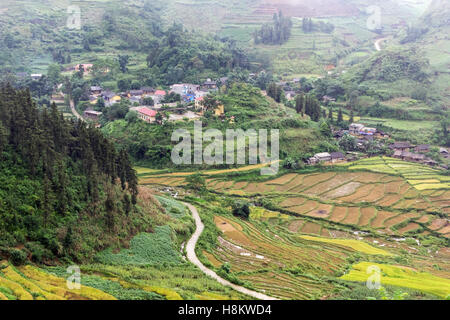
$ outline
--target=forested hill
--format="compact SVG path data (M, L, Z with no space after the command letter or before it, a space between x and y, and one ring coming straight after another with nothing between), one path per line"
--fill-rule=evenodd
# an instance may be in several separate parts
M55 107L39 110L32 100L28 91L16 91L9 86L0 88L0 255L20 263L28 257L38 262L46 262L63 257L79 260L88 259L98 250L108 245L109 235L126 234L137 231L137 226L127 220L137 219L139 213L135 206L137 193L137 177L125 152L118 152L114 147L97 129L88 127L84 123L65 120Z

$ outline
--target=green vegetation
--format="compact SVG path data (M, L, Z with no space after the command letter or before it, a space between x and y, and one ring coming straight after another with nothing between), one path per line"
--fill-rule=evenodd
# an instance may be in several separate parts
M49 109L38 110L32 102L27 92L14 90L8 86L0 89L0 126L2 133L0 147L0 179L2 183L0 189L1 207L0 205L1 255L11 257L16 264L23 262L23 253L11 248L25 243L27 253L37 262L50 261L56 257L68 257L82 260L90 257L105 244L93 239L100 234L106 243L119 233L129 234L137 223L143 223L142 227L146 228L145 220L134 206L137 202L137 178L125 153L116 151L112 144L96 129L88 128L81 123L65 121L54 105Z
M341 279L352 281L367 281L367 269L372 265L381 269L381 283L383 284L404 287L423 291L424 292L430 293L442 298L446 298L450 293L450 283L448 279L434 276L428 273L420 272L406 268L389 265L378 264L370 262L361 262L353 266L353 269L347 274L341 277Z
M372 255L392 255L392 254L384 250L373 247L361 241L356 240L344 239L330 239L318 237L308 236L301 236L301 238L306 240L322 242L329 243L333 243L339 245L350 247L356 251L361 252Z
M169 263L177 264L181 261L179 254L174 248L172 231L170 227L166 226L156 227L154 233L148 234L144 233L136 236L130 242L130 249L125 249L115 255L110 248L104 252L99 253L96 258L101 264L124 265L133 265L137 266L142 265L147 265Z
M306 158L313 153L321 151L325 148L329 150L337 150L337 146L329 137L323 136L317 124L305 120L292 109L268 99L261 94L260 90L248 84L240 83L233 83L226 90L214 96L215 99L224 105L225 117L229 119L235 117L232 123L211 115L206 115L202 120L204 129L218 129L225 135L227 129L269 129L280 129L280 155L283 159L288 156L297 159ZM175 166L169 157L175 144L171 139L171 133L178 129L186 129L193 133L194 123L182 121L176 122L165 122L161 125L157 124L150 124L140 121L117 120L112 122L108 122L102 130L105 135L124 147L137 163L155 168L170 168ZM315 109L308 108L307 112L317 116L317 112L312 113ZM205 169L210 166L194 166L198 169ZM218 168L229 168L226 164ZM318 103L316 99L310 99L314 102ZM224 140L224 150L226 150L226 144ZM312 103L305 106L313 105Z
M274 14L273 19L273 26L268 24L263 25L260 31L255 31L254 36L254 40L255 44L263 43L264 44L282 44L286 42L289 38L291 34L292 22L289 17L284 17L281 11L277 13L279 14Z

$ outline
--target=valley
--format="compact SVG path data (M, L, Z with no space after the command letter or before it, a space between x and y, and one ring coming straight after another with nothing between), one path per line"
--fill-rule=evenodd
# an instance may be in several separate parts
M84 1L52 0L7 0L0 2L0 300L225 300L229 301L318 300L450 300L450 37L450 3L442 0L95 0Z

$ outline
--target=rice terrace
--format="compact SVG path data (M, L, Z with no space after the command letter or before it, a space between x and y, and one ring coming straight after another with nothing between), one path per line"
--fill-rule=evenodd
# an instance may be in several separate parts
M0 0L0 309L4 315L9 305L17 318L22 311L38 312L34 305L62 305L63 313L52 310L44 314L66 315L66 305L91 305L103 315L116 307L131 314L141 307L147 317L160 310L167 318L194 319L229 319L233 318L282 319L281 312L304 315L304 307L320 304L314 311L344 314L387 313L382 301L412 301L403 311L415 312L424 303L444 304L450 297L450 0ZM20 300L30 300L34 307L22 308ZM363 306L365 313L356 313L355 305ZM95 308L105 299L107 307ZM124 306L125 301L133 301L130 309Z
M301 299L336 298L349 287L358 286L357 281L365 277L358 278L356 271L363 265L377 262L387 270L410 270L412 275L427 274L421 281L407 280L394 282L386 275L381 277L382 284L388 286L399 286L414 296L436 295L442 298L447 297L450 291L448 273L450 251L446 245L450 236L450 229L446 216L450 208L450 190L449 179L438 170L428 168L390 158L378 157L308 172L280 173L278 177L262 180L250 170L240 175L233 170L226 170L213 174L206 171L204 177L209 200L188 196L199 209L206 226L208 242L200 240L197 252L203 263L220 273L226 265L235 282L281 299ZM188 184L189 173L162 173L139 170L140 183L158 190L180 190L180 195ZM227 208L235 199L246 200L251 203L249 221L244 221L231 215ZM442 291L434 289L433 276L437 280ZM212 235L216 246L210 243ZM430 278L429 287L425 284Z

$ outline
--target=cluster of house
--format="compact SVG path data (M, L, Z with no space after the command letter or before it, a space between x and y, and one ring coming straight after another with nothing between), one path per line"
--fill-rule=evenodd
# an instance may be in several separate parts
M126 92L116 93L109 90L104 90L99 86L92 86L90 89L90 103L93 105L97 104L98 99L102 98L105 102L105 106L109 107L119 102L123 99L129 100L132 104L141 106L130 108L138 113L138 117L147 122L152 123L156 121L156 116L159 110L164 106L177 107L179 103L161 103L166 95L171 93L178 94L181 99L181 104L187 105L192 103L197 113L191 111L183 112L185 108L175 109L170 110L181 112L181 114L175 113L169 116L169 121L177 121L185 119L193 120L199 118L203 114L204 110L203 101L205 96L212 91L217 90L218 87L227 83L228 78L221 78L216 81L208 79L201 85L184 83L182 84L173 84L168 92L164 90L160 90L149 87L143 87L137 90L130 90ZM102 113L87 109L84 113L85 118L95 121L97 121ZM224 116L224 107L220 104L215 111L216 116ZM145 98L152 98L154 103L151 107L143 106Z
M389 146L393 151L393 157L399 159L406 161L417 162L433 166L439 165L437 162L427 157L426 155L430 150L431 146L426 144L414 146L407 142L395 142ZM374 128L366 127L363 124L353 123L349 126L349 130L341 130L334 132L334 138L339 139L346 135L351 135L355 137L358 149L363 150L368 143L376 138L389 138L385 133ZM308 162L309 164L314 165L318 163L330 162L332 163L344 160L347 158L340 152L335 152L333 153L319 153L310 158ZM445 158L450 158L449 151L445 148L440 148L439 153Z
M396 142L389 147L394 151L393 157L399 159L412 162L417 162L426 164L431 166L435 166L439 163L429 158L424 155L430 151L430 145L425 144L414 146L407 142ZM439 153L445 158L449 158L449 151L445 148L440 148Z
M349 133L356 136L380 136L385 134L379 131L375 128L365 127L363 124L353 123L349 125Z

